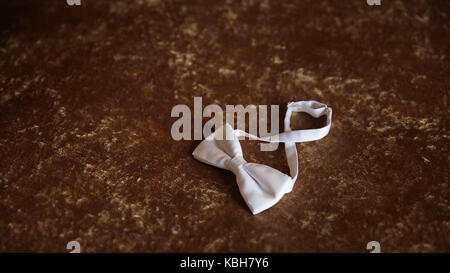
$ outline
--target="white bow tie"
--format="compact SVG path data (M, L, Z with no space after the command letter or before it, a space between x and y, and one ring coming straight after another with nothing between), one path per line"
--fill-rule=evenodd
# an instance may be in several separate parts
M232 171L236 176L237 183L242 196L253 214L259 213L273 206L282 198L285 193L291 192L298 175L298 153L296 147L296 142L306 142L321 139L327 135L331 127L332 109L321 103L314 101L289 102L284 122L285 132L269 137L258 137L240 130L234 130L228 123L218 129L199 144L193 152L193 156L198 160L207 164L220 168ZM266 165L246 162L243 156L242 149L238 139L241 135L249 138L266 142L281 142L285 143L285 151L290 171L291 177L273 168ZM290 120L292 112L305 112L316 118L325 115L327 116L327 121L325 126L317 129L297 130L292 131L290 127Z

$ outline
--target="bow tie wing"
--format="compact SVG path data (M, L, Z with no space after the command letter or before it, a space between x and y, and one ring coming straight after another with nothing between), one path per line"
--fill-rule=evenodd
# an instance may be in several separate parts
M228 169L227 165L229 160L233 158L237 155L242 155L242 149L240 145L239 141L235 135L232 127L228 124L219 128L212 134L200 143L192 153L195 158L200 161L214 166L219 168Z
M243 198L253 214L259 213L275 205L284 195L292 190L293 183L291 178L283 173L275 169L265 165L254 163L247 163L242 156L242 149L238 139L230 125L226 124L218 129L199 144L193 152L193 157L204 163L220 168L232 171L236 176L236 180Z
M240 171L236 173L238 185L242 196L253 214L259 213L273 206L282 198L284 194L290 192L293 186L292 179L288 176L273 168L265 165L253 163L245 163Z
M214 139L205 139L200 143L192 153L195 158L200 161L207 164L220 168L227 169L227 163L231 157L217 146Z

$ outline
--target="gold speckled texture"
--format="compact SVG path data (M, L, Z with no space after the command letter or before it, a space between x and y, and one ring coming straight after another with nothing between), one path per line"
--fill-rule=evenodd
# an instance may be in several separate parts
M381 6L368 6L365 0L346 1L288 0L196 1L167 0L107 1L81 0L81 6L68 6L65 1L0 1L0 252L66 252L67 241L78 240L83 252L365 252L367 241L380 241L382 252L450 252L448 120L450 14L448 1L381 1ZM315 99L334 108L333 127L326 138L316 142L299 144L300 173L295 188L274 207L256 216L252 215L241 197L233 173L200 163L190 155L199 141L173 141L169 130L176 119L169 116L175 104L193 105L193 96L203 96L203 105L216 103L223 108L228 104L280 105L280 120L289 101ZM247 161L264 163L288 173L283 146L272 152L261 152L256 141L242 141ZM299 128L312 120L295 120Z

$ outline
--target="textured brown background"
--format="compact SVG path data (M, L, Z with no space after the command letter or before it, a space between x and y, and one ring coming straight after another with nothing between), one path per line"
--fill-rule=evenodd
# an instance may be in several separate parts
M447 1L382 1L381 7L368 6L365 0L343 1L256 1L176 1L172 0L106 1L81 0L82 6L68 7L64 0L30 1L0 1L0 251L65 252L68 240L79 240L83 252L139 251L148 252L226 252L230 251L285 252L366 252L367 241L379 240L383 252L450 252L450 217L448 170L448 100L450 67L449 56L449 5ZM191 153L198 141L173 141L170 134L172 107L177 104L193 105L193 96L203 96L203 104L281 104L280 119L284 116L284 106L288 101L316 99L334 108L332 132L324 139L313 143L299 144L300 174L295 189L273 208L257 216L251 214L240 195L232 173L202 164L192 158ZM274 152L260 152L256 142L243 141L245 156L248 161L264 163L288 172L282 147Z

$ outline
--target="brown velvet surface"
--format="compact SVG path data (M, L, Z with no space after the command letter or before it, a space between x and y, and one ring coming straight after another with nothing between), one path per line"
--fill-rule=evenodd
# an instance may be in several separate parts
M365 0L345 1L269 1L265 0L209 1L142 0L138 1L81 1L81 6L69 6L63 1L0 1L0 252L66 252L67 241L80 241L82 252L250 252L366 252L367 241L380 241L382 252L448 252L450 248L448 161L448 99L450 67L449 56L449 4L445 1L382 1L381 6L368 6ZM193 96L203 96L203 105L216 103L224 109L227 104L281 105L280 120L287 102L314 99L327 104L335 110L330 135L317 142L299 144L300 174L293 192L287 195L274 207L256 216L252 215L241 197L233 173L197 162L191 155L198 141L174 141L169 130L176 119L169 115L175 104L193 105ZM247 161L264 163L288 173L283 146L273 152L261 152L256 141L242 141ZM296 120L298 128L311 125Z

